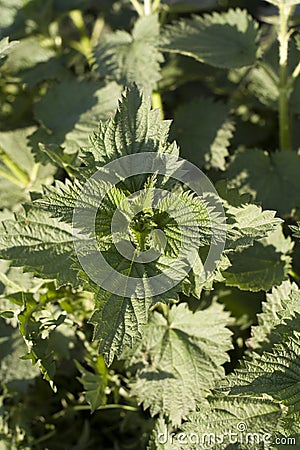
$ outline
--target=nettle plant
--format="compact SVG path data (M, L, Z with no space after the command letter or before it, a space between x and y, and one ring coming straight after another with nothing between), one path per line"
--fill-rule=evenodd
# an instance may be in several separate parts
M0 24L0 111L3 127L0 136L0 185L1 189L0 266L1 442L6 449L183 449L280 448L300 441L300 266L299 241L300 158L299 151L300 57L299 12L297 1L281 0L244 2L226 1L188 2L139 0L104 2L2 1Z

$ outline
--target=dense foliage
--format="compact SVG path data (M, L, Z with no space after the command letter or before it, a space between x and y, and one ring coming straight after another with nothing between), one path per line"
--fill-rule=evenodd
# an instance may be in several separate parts
M0 449L88 449L111 450L258 449L300 448L300 116L300 2L293 0L205 0L113 0L0 0L0 357ZM199 190L178 178L185 176L178 154L205 172L214 185L213 191ZM121 285L92 259L100 249L105 261L122 276L139 280L136 289ZM142 155L146 170L122 178L121 158ZM221 248L217 263L210 270L205 264L211 248ZM122 229L112 232L117 210L128 225L126 238ZM167 270L166 289L154 288L151 279ZM166 164L165 171L147 169L150 155ZM132 257L125 257L119 250L125 241L133 250ZM112 182L106 167L116 167L117 182ZM141 262L138 255L150 253L156 257ZM165 193L157 201L155 191ZM93 231L89 219L94 216Z

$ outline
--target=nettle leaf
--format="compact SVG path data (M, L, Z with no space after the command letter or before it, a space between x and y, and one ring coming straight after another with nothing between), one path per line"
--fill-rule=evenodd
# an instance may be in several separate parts
M224 204L226 212L227 220L227 232L226 247L228 250L232 250L243 247L247 247L253 245L254 241L258 240L264 237L269 233L279 228L278 225L283 221L279 218L275 217L276 212L267 210L264 212L260 206L253 204L243 204L236 207Z
M102 77L115 81L125 86L134 82L141 88L147 91L151 91L157 88L157 84L160 79L160 64L165 60L157 48L157 43L159 35L159 22L157 14L152 15L140 18L136 21L131 35L123 30L110 34L99 44L94 53L96 62L96 71L100 73Z
M253 246L229 255L231 266L223 274L226 281L226 285L231 286L236 286L242 290L248 290L255 292L262 290L266 291L270 289L275 285L279 285L287 278L290 267L290 258L283 254L276 251L276 248L272 245L264 245L259 242L255 242Z
M31 210L28 212L23 212L15 215L15 220L8 220L0 224L0 258L11 260L13 265L18 266L23 266L24 270L32 272L43 278L53 278L57 279L59 284L71 283L76 286L77 282L74 270L71 267L71 259L74 254L72 229L69 225L61 223L54 219L50 218L46 212Z
M28 69L32 69L35 65L39 63L44 62L55 56L55 50L52 48L46 48L44 44L45 40L40 39L36 36L31 36L20 40L19 42L12 51L10 57L7 61L3 70L10 72L15 72L24 71Z
M295 327L293 320L295 313L300 314L300 292L298 287L296 284L289 281L284 281L280 286L272 288L272 292L266 295L266 300L262 304L262 313L257 315L258 322L257 326L252 327L251 332L251 338L248 339L247 344L248 348L260 353L264 350L271 350L274 343L281 340L280 329L279 325L291 323L291 328Z
M171 428L165 420L163 416L159 416L155 423L154 429L152 431L146 450L173 450L174 448L173 442L168 439L169 435L172 431Z
M57 168L50 164L43 165L35 164L33 155L30 150L27 140L28 136L36 129L31 127L12 131L0 132L0 172L1 208L12 208L19 202L29 200L29 191L36 191L38 192L42 190L42 184L46 185L52 183L54 174Z
M173 25L166 27L162 35L161 46L164 51L169 52L174 52L193 57L199 61L218 67L225 68L236 68L253 65L256 60L258 49L257 41L258 37L258 24L248 15L247 11L238 9L234 10L231 9L224 13L215 13L201 17L196 16L191 19L183 20Z
M209 98L201 98L193 101L187 104L180 105L175 114L174 121L172 128L173 133L181 148L182 157L187 159L199 167L214 168L225 170L226 158L229 154L227 149L230 145L230 141L233 135L234 128L229 119L229 110L228 106L219 102L215 102Z
M300 238L300 222L298 222L297 226L290 226L290 228L293 232L293 236L297 238Z
M11 51L18 43L18 41L9 41L9 39L8 37L4 37L4 38L0 40L0 68L2 64L3 65L7 56Z
M53 84L42 98L35 104L35 118L44 126L31 136L31 143L37 152L36 145L39 142L50 144L61 144L66 147L68 153L73 153L78 150L82 146L86 146L88 138L92 131L98 127L99 120L103 120L108 119L117 106L117 100L121 92L119 87L116 83L111 83L106 86L99 82L73 79Z
M300 155L293 151L277 152L270 154L264 151L256 149L252 149L239 152L233 157L228 167L226 174L230 181L229 186L239 188L242 193L251 193L256 201L261 202L264 208L276 209L281 216L292 215L293 210L300 206L300 187L299 179L300 165Z
M18 329L13 327L5 322L1 317L0 320L0 364L1 384L9 389L16 390L25 391L28 387L30 383L33 383L35 377L39 375L39 370L28 361L20 358L26 353L26 346L22 337Z
M102 290L95 297L95 310L90 320L94 327L94 339L97 340L99 352L103 354L108 365L112 363L115 356L119 357L125 348L132 348L136 341L142 338L143 329L148 319L148 310L152 303L151 299L139 299L122 297L111 294L105 294Z
M40 305L31 294L24 294L24 305L18 317L20 331L27 345L28 352L23 359L31 360L32 364L37 364L43 376L50 384L52 389L56 390L53 380L56 370L55 358L54 351L51 345L51 336L55 329L63 323L66 317L65 313L62 313L59 307L55 307L51 305L44 306L42 301Z
M199 449L199 444L204 444L206 448L211 448L219 450L234 448L243 448L247 449L254 448L259 448L259 442L263 442L265 438L269 444L272 437L271 433L279 429L280 421L286 412L286 409L279 403L267 397L253 398L245 396L236 396L232 395L228 396L218 395L220 396L210 396L208 405L203 405L200 410L189 417L189 421L184 424L181 428L186 433L189 440L189 449L194 450ZM232 448L229 444L233 444L233 435L235 444Z
M241 369L235 371L233 375L229 377L229 382L231 386L230 394L257 395L266 394L288 406L288 414L291 415L298 412L300 408L300 390L299 386L300 374L300 332L292 331L287 324L288 333L285 337L284 328L283 326L281 337L284 341L275 344L271 352L265 352L261 355L253 354L251 360L245 360Z
M113 118L106 122L100 122L99 129L97 133L91 138L93 147L89 149L92 153L98 167L114 159L127 155L135 153L156 151L161 152L165 151L169 153L178 154L178 150L175 145L168 144L169 129L171 122L167 120L161 121L159 110L151 110L151 105L150 98L144 97L134 84L122 97L119 103L117 112Z
M217 380L222 378L224 371L222 366L228 359L227 351L231 348L230 331L225 327L229 322L229 316L220 304L214 304L205 310L190 311L186 304L172 305L167 318L157 312L152 313L145 329L142 341L135 349L128 364L132 366L130 370L137 370L136 379L132 384L132 394L137 396L138 402L143 404L144 408L150 408L151 416L161 413L168 417L174 425L179 425L188 413L195 410L197 402L202 401Z
M92 372L86 369L77 361L75 361L77 368L81 374L81 377L77 379L80 381L83 386L86 400L91 406L91 414L100 406L106 404L106 390L108 383L108 371L102 356L99 356L96 361L94 365L95 372Z

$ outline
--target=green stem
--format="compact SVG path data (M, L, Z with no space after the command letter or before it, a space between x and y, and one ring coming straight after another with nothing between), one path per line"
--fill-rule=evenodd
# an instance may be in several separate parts
M153 1L152 10L153 12L157 12L160 8L160 2L161 4L160 0L155 0Z
M40 163L35 163L32 170L30 174L30 182L28 187L31 187L33 185L37 178L40 167Z
M131 2L131 3L135 9L139 16L143 16L144 14L144 13L143 9L138 0L130 0Z
M92 47L93 47L98 44L101 35L105 26L105 21L103 17L98 17L95 22L91 36L91 43Z
M91 41L88 35L86 27L84 21L82 12L79 10L72 10L74 11L70 11L69 15L72 21L79 32L80 38L80 42L73 42L72 44L73 48L74 48L84 55L89 63L91 63L92 55L92 48Z
M146 16L150 16L152 13L152 5L151 0L144 0L144 15Z
M300 276L292 269L290 270L289 271L289 275L292 277L298 282L300 281Z
M281 150L286 150L291 148L291 135L289 111L289 102L290 90L288 84L288 42L289 40L288 23L291 12L291 7L285 4L285 0L281 0L279 7L279 14L280 26L278 38L279 42L279 115L279 137Z
M112 404L109 404L100 406L95 410L101 410L118 409L135 412L139 411L140 410L136 407L135 407L128 405ZM89 410L91 409L90 405L76 405L72 408L77 411L83 410Z
M52 415L52 417L54 420L58 419L63 416L67 413L71 411L86 411L91 410L91 406L86 404L87 405L77 405L71 406L71 405L64 409L59 411ZM111 404L106 404L108 405L103 405L97 408L96 411L101 410L118 409L126 411L137 412L140 410L136 407L134 407L129 405Z
M155 90L152 94L152 105L153 109L157 108L160 109L161 117L162 121L164 118L164 112L162 100L160 92L156 91Z
M0 149L0 158L2 162L10 171L19 182L23 184L22 185L24 188L30 181L28 174L19 167L3 149Z
M295 68L291 76L289 83L289 88L291 89L293 86L294 82L298 77L300 73L300 61Z
M0 175L4 178L5 178L21 188L24 189L25 187L24 183L22 182L17 178L10 173L0 168Z

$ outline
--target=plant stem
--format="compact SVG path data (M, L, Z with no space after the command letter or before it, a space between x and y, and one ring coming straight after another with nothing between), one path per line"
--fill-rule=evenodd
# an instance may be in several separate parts
M138 0L130 0L131 2L131 3L135 9L139 16L143 16L144 14L144 13L143 9Z
M152 7L151 0L144 0L144 15L146 16L150 16L152 13Z
M285 0L281 0L279 7L279 17L280 23L278 39L279 43L279 132L280 150L286 150L291 148L291 134L289 112L289 102L290 90L288 84L288 42L289 40L288 23L291 12L291 7L285 4Z
M28 174L19 167L11 158L5 151L0 148L0 159L2 162L10 171L14 176L15 179L19 181L19 184L22 184L23 187L27 187L26 186L30 181Z
M79 32L80 36L80 42L73 42L72 45L75 49L84 55L89 63L90 65L92 58L92 47L90 39L88 35L84 21L82 12L79 10L72 10L74 11L70 11L69 15L72 21Z
M160 6L160 0L154 0L153 3L152 8L152 12L155 12L159 10Z
M161 95L159 91L154 91L152 94L152 108L154 109L156 108L160 109L161 117L162 121L164 118L164 113L162 100Z
M22 189L26 188L25 187L23 182L22 182L10 173L0 168L0 175L4 178L5 178L21 188Z

